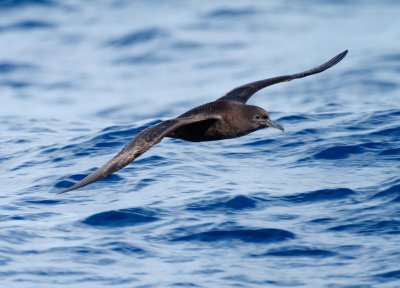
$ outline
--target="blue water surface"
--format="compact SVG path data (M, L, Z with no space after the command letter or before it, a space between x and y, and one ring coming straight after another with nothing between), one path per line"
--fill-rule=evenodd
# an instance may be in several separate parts
M0 272L0 287L400 287L400 2L394 1L156 1L9 0L0 2ZM328 60L345 49L351 51L342 62L324 73L271 87L258 93L249 102L269 110L272 118L285 127L285 133L272 129L262 130L240 138L214 142L196 143L166 139L124 169L102 181L63 195L56 193L81 179L112 157L141 130L160 121L177 116L198 105L214 100L233 87L252 81L309 69Z

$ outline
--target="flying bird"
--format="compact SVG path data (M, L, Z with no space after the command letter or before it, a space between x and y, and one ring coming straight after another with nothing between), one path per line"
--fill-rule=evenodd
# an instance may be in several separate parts
M139 133L115 156L105 164L91 174L87 176L77 183L58 193L65 193L82 187L104 178L124 167L158 143L165 137L175 138L193 142L221 140L243 136L260 129L271 127L284 131L284 128L270 119L269 113L262 108L246 104L250 97L260 90L264 88L281 82L285 82L305 77L325 71L338 63L347 55L347 49L330 60L314 68L299 73L260 80L243 85L235 88L216 100L212 102L196 107L173 119L166 120L147 128Z

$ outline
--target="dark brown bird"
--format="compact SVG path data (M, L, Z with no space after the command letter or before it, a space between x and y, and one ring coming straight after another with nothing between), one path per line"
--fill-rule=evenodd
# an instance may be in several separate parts
M194 142L219 140L233 138L242 136L263 128L271 127L284 131L283 127L273 122L270 118L268 112L259 107L245 104L249 98L258 91L268 86L279 83L305 77L322 72L335 65L341 61L346 55L348 51L346 50L325 63L319 66L306 71L290 75L275 77L246 84L233 89L215 101L197 107L183 114L176 118L161 122L142 131L133 138L115 157L91 174L72 186L59 193L64 193L87 185L103 178L121 169L166 137L176 138Z

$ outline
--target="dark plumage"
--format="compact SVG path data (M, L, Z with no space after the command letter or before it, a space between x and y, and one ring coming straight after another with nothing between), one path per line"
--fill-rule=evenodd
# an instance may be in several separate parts
M258 91L268 86L279 83L305 77L322 72L340 62L346 55L348 51L346 50L320 66L314 68L300 73L266 79L246 84L233 89L226 94L215 101L197 107L183 114L176 118L164 121L148 128L142 131L137 135L112 159L94 172L83 179L71 187L59 193L64 193L87 185L103 178L121 169L166 137L176 138L194 142L220 140L239 137L263 128L271 127L284 131L283 127L272 122L267 111L259 107L245 104L249 98Z

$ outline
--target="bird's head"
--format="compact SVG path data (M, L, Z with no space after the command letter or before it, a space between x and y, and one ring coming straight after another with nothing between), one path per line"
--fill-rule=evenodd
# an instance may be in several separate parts
M254 130L258 130L263 128L267 128L269 127L278 129L282 131L283 132L284 131L284 127L280 125L275 123L270 119L269 114L268 112L261 108L256 106L246 105L248 108L246 112L246 114L248 121L249 125L251 125Z

